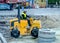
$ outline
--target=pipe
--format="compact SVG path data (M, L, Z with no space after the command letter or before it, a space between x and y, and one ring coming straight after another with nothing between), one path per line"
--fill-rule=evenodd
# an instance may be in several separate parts
M6 39L5 39L1 33L0 34L0 39L2 43L7 43Z

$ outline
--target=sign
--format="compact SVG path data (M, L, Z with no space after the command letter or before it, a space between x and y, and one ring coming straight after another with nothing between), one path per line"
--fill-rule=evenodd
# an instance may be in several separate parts
M4 10L9 9L7 10L11 9L11 6L7 4L0 4L0 10Z

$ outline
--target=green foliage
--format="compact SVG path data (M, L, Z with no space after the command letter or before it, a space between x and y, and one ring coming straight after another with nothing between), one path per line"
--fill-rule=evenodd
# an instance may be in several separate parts
M60 0L48 0L48 3L51 4L55 4L57 1L59 3Z

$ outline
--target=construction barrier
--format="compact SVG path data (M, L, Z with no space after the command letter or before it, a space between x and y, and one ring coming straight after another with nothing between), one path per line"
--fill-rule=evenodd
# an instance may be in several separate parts
M48 43L51 43L55 41L55 31L54 31L51 29L41 29L39 30L38 39L38 43L46 43L44 42Z
M51 29L41 29L43 30L39 30L39 37L48 38L54 38L55 36L55 31L54 31Z

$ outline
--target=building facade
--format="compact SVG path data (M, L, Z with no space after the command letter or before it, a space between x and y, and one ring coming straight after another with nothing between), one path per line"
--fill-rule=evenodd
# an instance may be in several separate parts
M35 0L36 5L38 3L41 8L45 8L46 6L47 1L45 0Z

